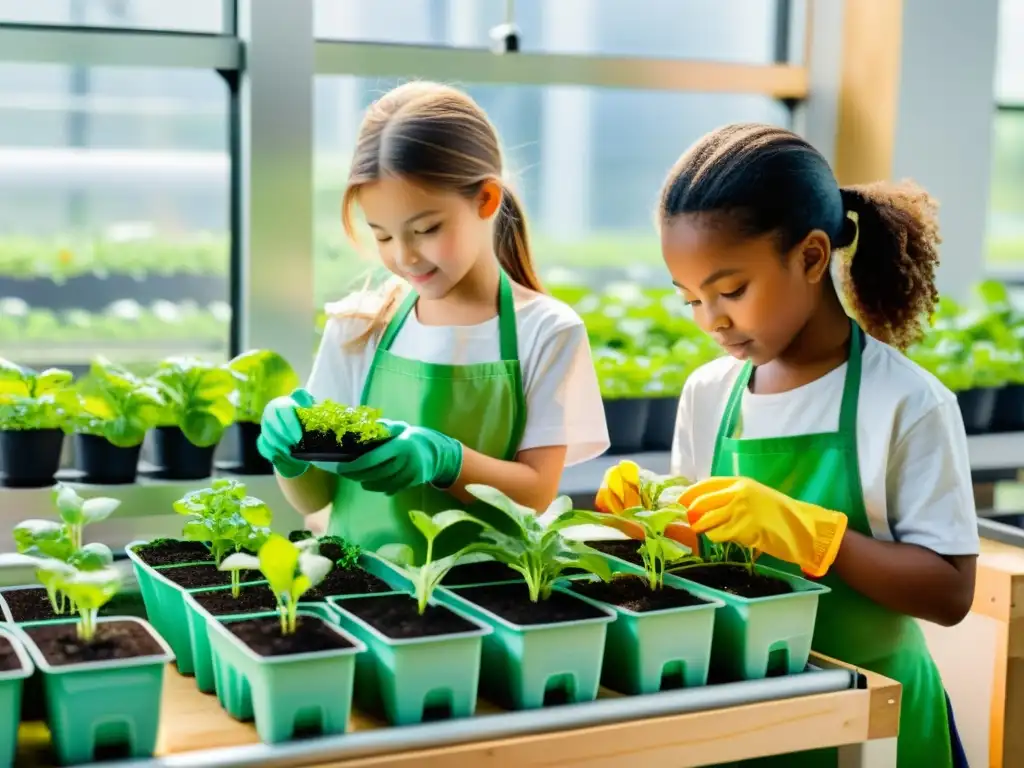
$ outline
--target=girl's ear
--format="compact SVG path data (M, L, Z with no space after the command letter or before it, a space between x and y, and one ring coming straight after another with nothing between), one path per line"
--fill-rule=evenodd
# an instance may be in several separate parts
M494 180L488 180L483 183L477 195L478 213L482 219L491 219L499 210L501 205L503 192L500 183Z
M824 277L828 276L831 257L831 244L827 235L822 230L812 230L798 247L799 261L808 281L812 283L820 282Z

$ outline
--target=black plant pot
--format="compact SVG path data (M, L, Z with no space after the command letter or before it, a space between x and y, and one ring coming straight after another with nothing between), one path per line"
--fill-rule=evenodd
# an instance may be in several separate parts
M217 446L197 447L189 441L178 427L158 427L155 431L154 440L156 463L159 469L157 474L164 479L179 480L195 480L208 478L212 475L214 453Z
M83 473L85 483L107 485L130 484L136 481L141 445L124 448L115 446L103 437L86 434L76 434L76 465Z
M643 439L644 450L655 451L666 451L671 450L675 431L676 418L679 401L678 397L660 397L650 399L645 433Z
M966 434L975 435L987 433L991 431L999 389L995 388L977 388L958 392L957 399L963 418Z
M614 455L640 452L644 445L644 438L647 427L650 400L645 398L603 400L610 442L609 454Z
M64 436L63 430L57 429L40 429L38 430L22 430L0 431L0 454L2 454L3 478L3 485L12 488L40 488L54 485L56 475L59 470Z
M1017 384L1005 387L998 391L994 412L992 427L992 431L999 432L1011 432L1024 431L1024 385Z
M273 475L273 465L261 456L258 451L257 442L261 432L260 424L248 422L237 422L234 426L238 449L238 463L231 466L231 471L244 475Z

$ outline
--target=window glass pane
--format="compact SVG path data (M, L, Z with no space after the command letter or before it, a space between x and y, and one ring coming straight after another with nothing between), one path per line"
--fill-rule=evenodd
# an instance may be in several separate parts
M67 67L63 65L0 65L0 348L2 355L25 365L83 365L96 353L126 363L147 363L172 354L197 354L212 360L226 359L229 346L229 219L228 90L214 72Z
M768 63L774 59L776 0L556 0L520 0L514 3L523 52L582 53ZM315 31L320 38L396 43L488 47L491 43L488 31L505 21L505 0L316 0ZM803 5L797 1L793 13Z
M1021 44L1021 35L1024 30L1024 0L1000 0L1000 4L995 92L997 102L1024 102L1024 48Z
M498 127L506 153L506 171L528 211L536 263L543 278L583 280L597 284L616 278L633 278L652 284L668 285L654 228L654 211L658 193L669 168L690 143L709 130L732 121L757 121L788 125L789 113L782 105L765 97L563 87L503 86L468 87ZM318 307L345 294L374 261L358 254L344 237L339 220L339 204L363 108L395 83L349 77L320 77L316 89L316 279ZM361 240L373 247L369 234Z
M998 269L1024 269L1024 176L1024 112L1001 111L996 114L993 149L992 186L989 215L988 265Z
M0 22L58 25L115 27L119 28L152 29L212 33L223 32L224 4L235 0L0 0Z

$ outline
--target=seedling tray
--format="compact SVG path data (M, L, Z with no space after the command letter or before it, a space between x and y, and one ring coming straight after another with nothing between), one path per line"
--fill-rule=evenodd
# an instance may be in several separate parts
M389 437L383 439L371 441L360 445L358 450L352 451L310 451L292 450L290 454L292 458L309 462L337 462L344 463L352 461L360 457L393 439Z
M657 750L665 756L680 757L673 765L692 766L714 763L712 756L727 762L770 753L776 742L799 750L844 744L896 736L897 716L878 702L890 701L889 708L899 706L899 686L891 681L824 660L795 676L724 684L639 696L622 696L602 688L596 701L510 713L481 698L474 717L394 727L353 708L346 733L274 745L261 744L253 722L234 721L213 698L197 692L193 680L166 668L161 727L155 759L100 763L115 768L206 765L320 765L375 757L374 766L394 766L498 763L521 766L597 763L613 749L623 762L646 759ZM17 764L47 765L48 734L41 724L23 724Z

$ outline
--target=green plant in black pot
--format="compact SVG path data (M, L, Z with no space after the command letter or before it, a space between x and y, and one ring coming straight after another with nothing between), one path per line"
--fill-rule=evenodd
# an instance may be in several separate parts
M77 383L78 409L74 421L78 466L84 473L86 482L101 484L132 483L136 477L139 453L147 432L156 426L161 416L164 400L157 388L124 368L100 357L92 362L89 373Z
M211 476L214 450L234 418L235 408L230 399L235 389L235 378L227 369L193 358L170 358L160 363L150 380L156 386L164 400L156 431L156 454L164 475L171 479L202 479Z
M251 350L236 356L224 366L234 377L236 384L233 400L236 407L235 428L238 436L239 460L233 470L245 474L273 474L272 465L259 454L256 445L260 432L260 424L265 407L272 399L289 393L299 386L299 377L288 361L276 352L269 350Z
M297 414L303 429L302 439L292 452L293 457L309 461L349 461L369 451L390 439L390 432L379 420L383 413L378 409L365 406L346 406L330 400L323 400L309 407L297 409Z
M602 396L610 441L609 454L635 453L642 450L650 406L650 401L646 389L652 373L651 358L631 355L609 348L601 348L594 351L594 361Z
M45 487L51 485L59 468L64 435L69 428L69 413L75 409L76 399L72 388L73 376L68 370L52 368L39 372L0 358L0 452L3 458L4 484L14 487Z

